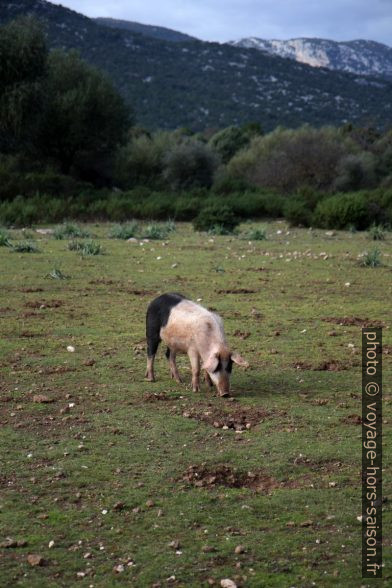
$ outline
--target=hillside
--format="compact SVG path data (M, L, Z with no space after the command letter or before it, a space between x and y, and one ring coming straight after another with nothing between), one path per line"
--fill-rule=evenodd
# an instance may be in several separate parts
M392 84L386 81L312 67L253 49L238 48L227 44L209 43L199 41L173 42L156 39L124 29L117 29L101 25L95 21L66 8L40 0L15 0L11 3L0 5L0 23L4 23L18 16L30 14L40 19L46 33L49 46L67 49L76 48L84 59L107 72L126 100L132 105L138 123L152 129L185 126L198 130L210 127L216 128L258 120L266 131L279 125L294 126L309 123L314 125L339 124L349 121L359 124L386 126L392 124Z
M114 28L121 29L142 34L146 36L172 42L183 42L195 40L195 38L180 32L164 27L141 24L136 22L109 18L100 17L94 19L98 24Z
M356 74L378 76L392 80L392 49L386 45L372 41L362 40L356 40L345 42L337 42L330 40L315 38L301 38L286 40L267 40L253 37L231 42L233 46L244 48L253 48L271 54L289 58L316 67L326 67L330 69L349 72Z

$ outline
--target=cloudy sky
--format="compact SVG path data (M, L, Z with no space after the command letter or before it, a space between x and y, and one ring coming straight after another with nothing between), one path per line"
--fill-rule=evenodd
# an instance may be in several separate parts
M367 39L382 42L392 47L392 0L190 0L112 0L54 0L54 4L61 4L91 17L104 16L163 26L181 31L205 40L221 42L251 36L266 38L286 39L296 37L318 37L338 40Z

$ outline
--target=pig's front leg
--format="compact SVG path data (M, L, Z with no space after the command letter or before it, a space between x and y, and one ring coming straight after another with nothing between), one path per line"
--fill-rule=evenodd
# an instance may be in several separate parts
M169 358L169 364L171 373L171 377L177 381L178 383L182 383L181 377L180 377L176 363L176 354L173 350L169 350L169 355L168 360Z
M194 392L200 391L199 377L200 375L200 362L199 355L197 351L192 349L188 351L188 355L191 363L192 371L192 387Z
M212 388L213 387L213 383L211 379L211 378L206 370L205 370L204 374L205 376L205 381L209 387L210 388Z
M155 355L154 355L147 357L147 367L145 377L148 381L154 382L155 381L154 370L154 361Z

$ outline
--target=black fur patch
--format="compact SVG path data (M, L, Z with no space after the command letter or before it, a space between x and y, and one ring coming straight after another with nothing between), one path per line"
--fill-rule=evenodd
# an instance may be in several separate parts
M146 317L147 355L150 357L155 355L161 340L160 337L160 329L167 324L172 308L186 298L180 294L174 293L170 293L168 294L164 294L158 297L151 302L148 307Z

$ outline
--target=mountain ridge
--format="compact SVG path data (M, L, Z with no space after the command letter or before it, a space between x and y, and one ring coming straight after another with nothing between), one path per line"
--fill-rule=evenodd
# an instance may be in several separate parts
M392 83L378 78L369 78L322 68L316 68L258 50L235 47L231 45L192 40L184 42L174 42L150 37L137 32L105 26L74 11L42 0L15 0L8 4L0 4L0 25L22 15L33 15L41 21L50 48L77 49L86 61L106 72L135 113L137 123L149 129L170 129L183 126L196 131L258 121L267 132L279 125L294 127L307 123L317 126L328 124L340 125L349 122L360 125L386 126L392 124Z
M332 70L343 71L359 75L367 75L381 77L392 80L392 48L385 44L370 40L358 39L347 41L336 41L314 37L303 37L284 40L273 39L269 40L253 37L249 37L228 43L241 48L252 48L275 55L292 59L298 62L305 63L314 67L326 67Z

